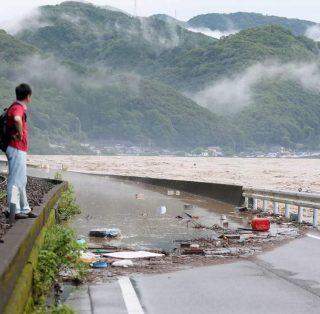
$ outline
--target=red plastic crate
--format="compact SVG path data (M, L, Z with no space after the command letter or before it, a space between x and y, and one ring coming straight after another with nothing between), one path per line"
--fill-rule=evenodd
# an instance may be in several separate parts
M270 229L270 220L267 218L254 218L251 223L252 229L256 231L263 231L263 232L271 230Z

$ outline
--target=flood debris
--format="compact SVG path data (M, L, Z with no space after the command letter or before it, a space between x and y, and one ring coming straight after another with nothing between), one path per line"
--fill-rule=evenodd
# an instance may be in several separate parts
M139 194L135 194L135 198L138 200L145 200L145 198L144 194L140 193Z
M255 217L257 218L253 218L251 222L252 229L255 231L269 231L270 229L270 220L267 218L263 218Z
M134 265L132 260L118 260L120 261L116 261L112 263L112 267L125 267L123 268L133 267Z
M96 261L98 262L94 262L90 264L91 267L95 269L101 269L109 267L111 265L108 262L104 261Z
M107 229L105 228L97 228L99 229L94 229L89 232L89 236L91 237L106 238L116 238L120 236L121 234L121 233L120 229L116 228Z
M185 210L191 210L195 209L196 206L192 204L185 204L184 207Z
M114 258L119 259L136 259L155 258L159 258L164 257L164 254L161 254L144 251L124 251L120 252L117 252L104 254L103 256L106 257Z
M157 214L160 215L165 215L167 213L167 209L166 206L162 205L164 206L160 206L157 210Z
M81 245L85 245L86 244L86 240L84 239L78 239L77 242L77 244Z
M100 256L89 251L85 252L81 252L80 258L79 260L84 263L87 264L91 264L89 263L95 262L99 260Z

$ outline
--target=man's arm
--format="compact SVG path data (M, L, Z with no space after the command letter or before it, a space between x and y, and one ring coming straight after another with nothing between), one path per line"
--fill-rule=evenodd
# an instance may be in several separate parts
M23 136L23 130L22 117L17 115L15 116L14 117L14 122L17 130L17 134L15 136L14 134L14 139L17 140L21 141Z

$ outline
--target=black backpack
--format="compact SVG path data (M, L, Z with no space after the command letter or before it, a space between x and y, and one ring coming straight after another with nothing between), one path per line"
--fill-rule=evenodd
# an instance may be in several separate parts
M18 104L16 103L15 103L8 108L5 108L4 111L0 117L0 148L5 154L7 149L11 138L8 126L7 127L8 115L8 111L14 104Z
M4 152L6 152L10 139L7 125L7 113L9 108L5 108L3 113L1 114L0 119L0 149Z

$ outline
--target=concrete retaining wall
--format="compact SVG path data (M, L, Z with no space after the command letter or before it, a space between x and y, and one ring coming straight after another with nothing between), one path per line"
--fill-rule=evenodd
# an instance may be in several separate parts
M145 183L165 187L171 189L179 190L202 196L211 198L227 203L237 206L243 205L244 200L242 195L243 191L243 186L213 183L190 181L174 180L153 178L145 177L123 176L110 175L109 177L119 179Z
M33 271L36 265L39 251L44 239L44 234L46 229L55 223L55 212L54 207L62 193L67 187L67 182L52 180L56 185L45 197L42 205L33 209L39 215L37 219L18 220L15 224L4 236L4 243L0 245L0 313L23 313L25 307L31 295L33 274Z

